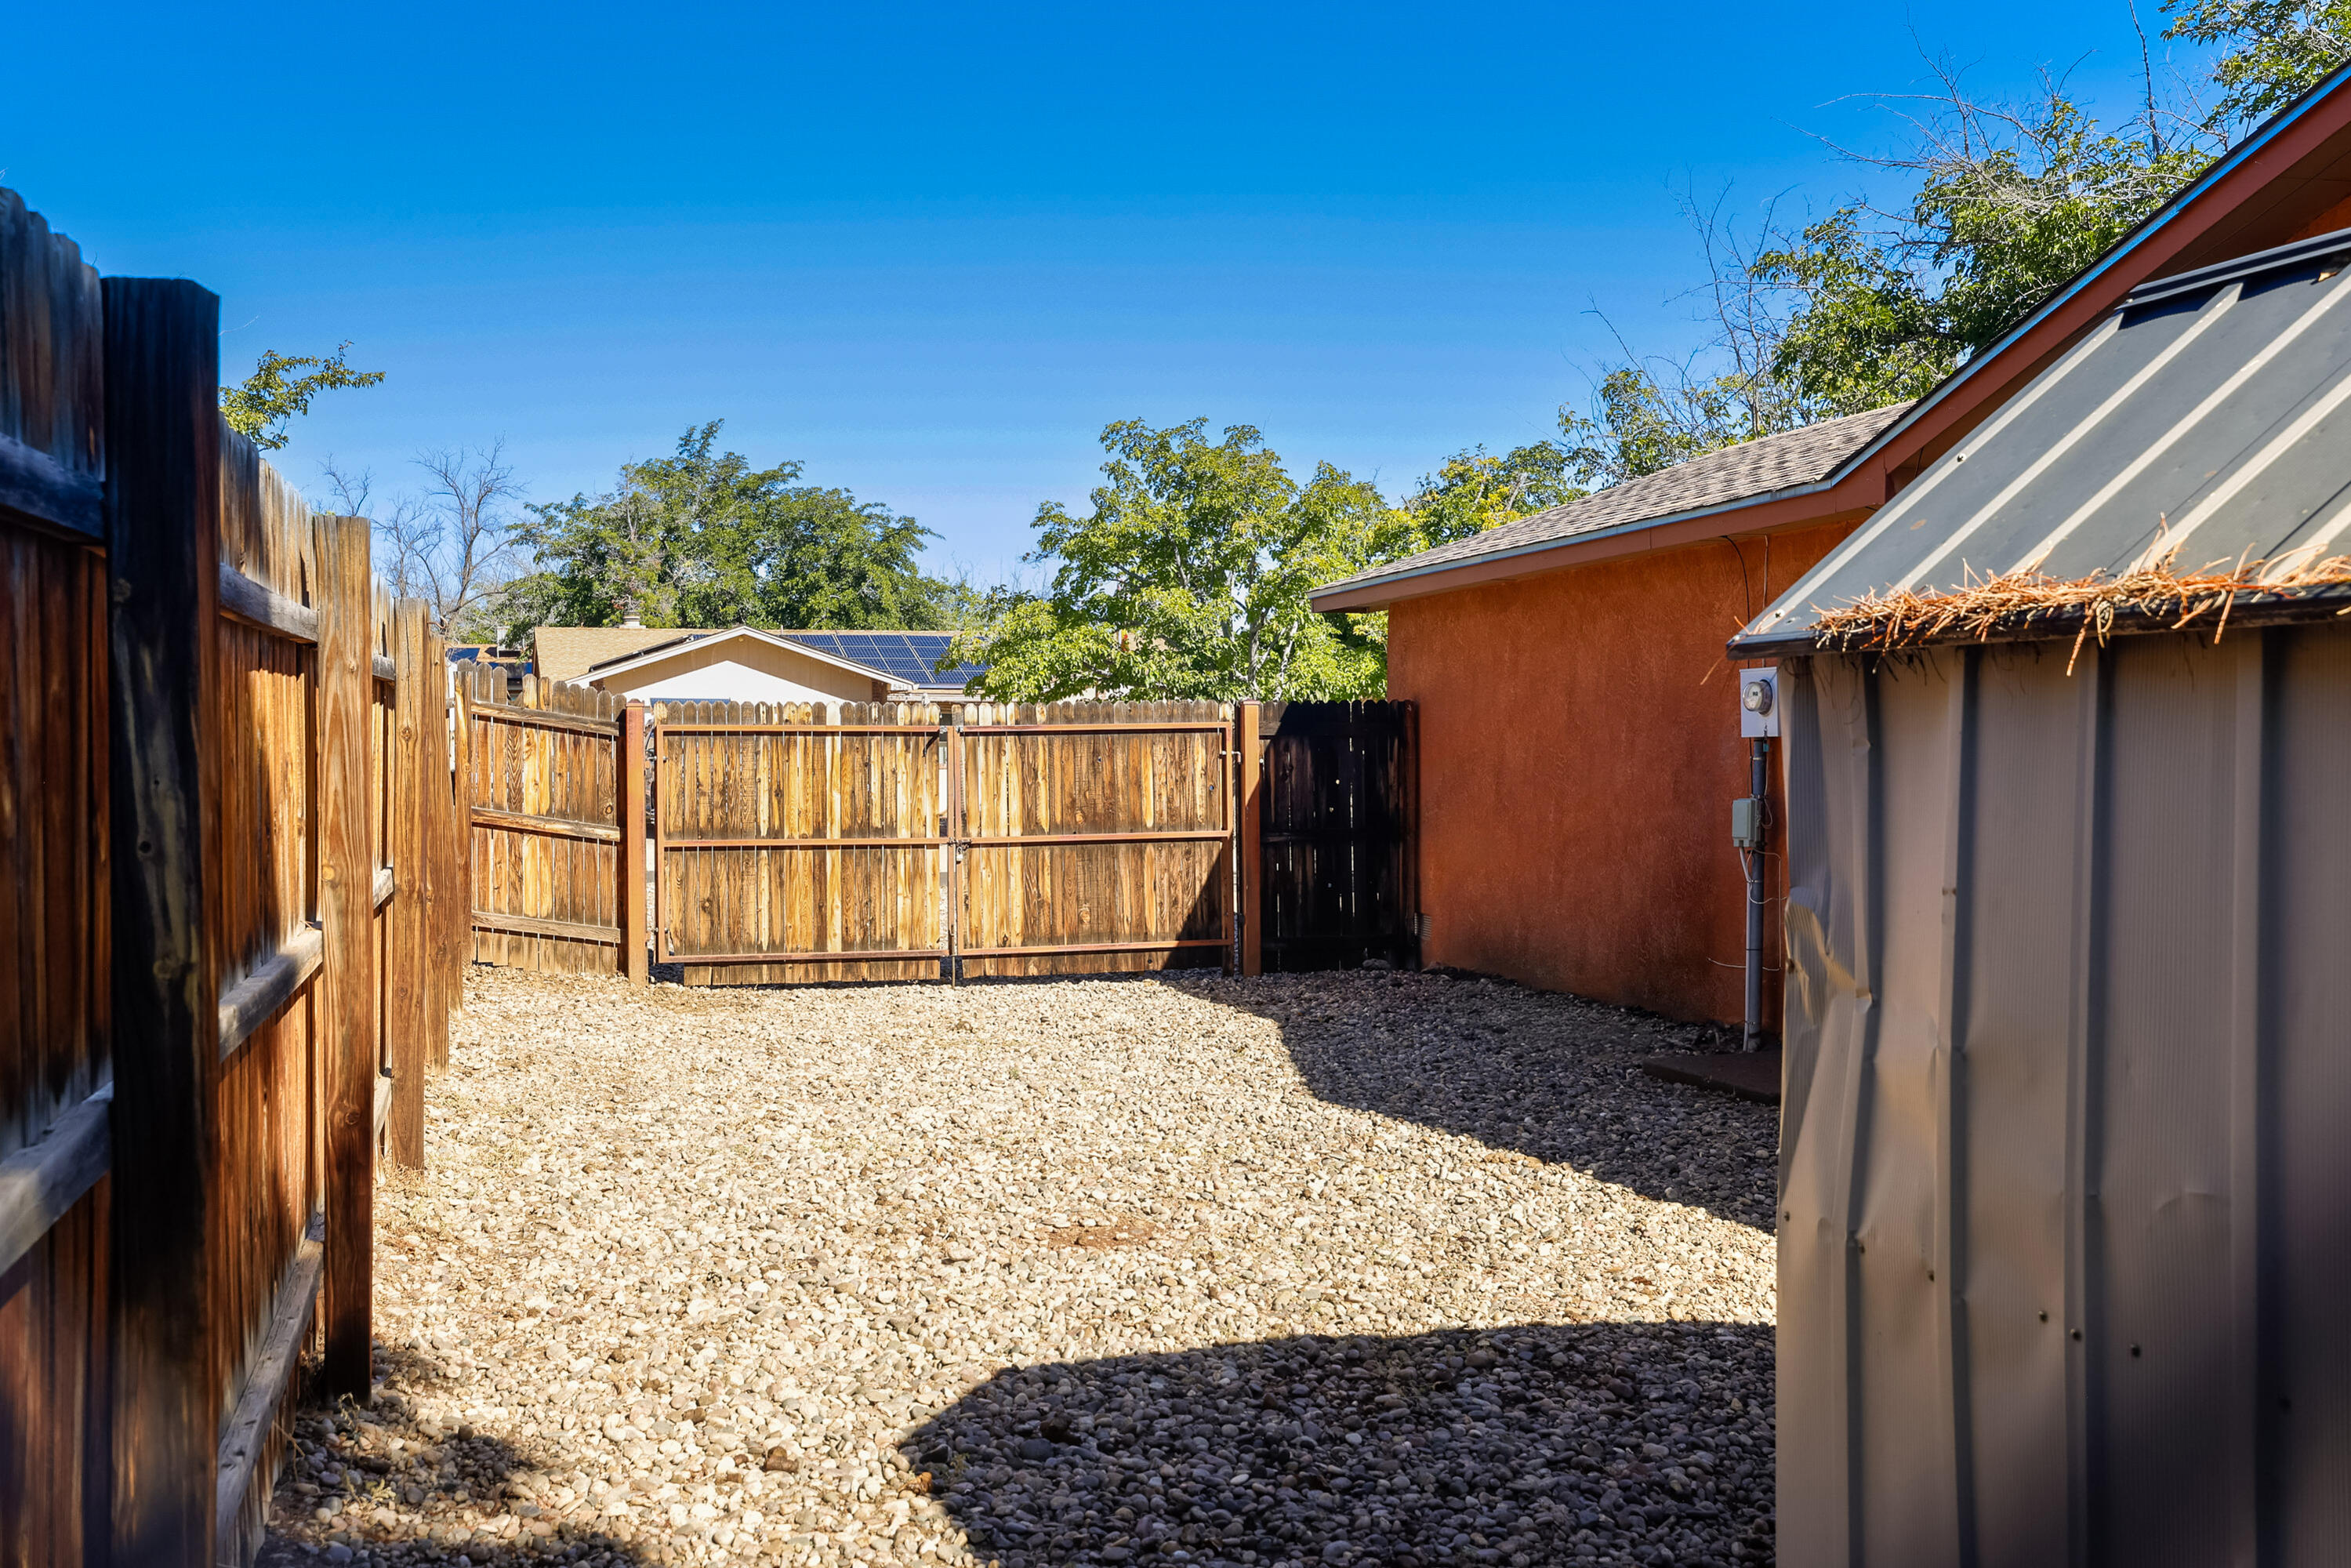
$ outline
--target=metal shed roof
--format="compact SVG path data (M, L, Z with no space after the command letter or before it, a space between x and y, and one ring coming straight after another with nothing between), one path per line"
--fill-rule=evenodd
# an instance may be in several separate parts
M1911 484L1743 632L1732 647L1745 653L1810 648L1818 612L1882 591L1955 591L1967 581L2033 567L2058 580L2118 573L2155 550L2177 548L2179 569L2294 555L2303 561L2351 549L2351 229L2142 286L2074 349Z

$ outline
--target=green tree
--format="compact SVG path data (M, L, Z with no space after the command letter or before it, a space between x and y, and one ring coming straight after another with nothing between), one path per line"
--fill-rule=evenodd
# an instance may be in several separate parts
M977 629L959 635L953 656L990 665L978 691L1003 701L1050 701L1088 694L1119 700L1365 698L1384 691L1384 618L1316 614L1307 600L1314 587L1402 552L1415 538L1410 517L1388 507L1374 487L1322 463L1301 486L1251 426L1233 425L1211 442L1203 417L1160 430L1135 420L1112 423L1100 437L1110 457L1082 517L1053 501L1040 506L1032 561L1055 567L1049 591L1011 597Z
M2222 95L2205 123L2214 131L2257 122L2316 84L2351 57L2351 0L2173 0L2164 8L2175 16L2165 36L2223 49L2212 73Z
M1581 497L1586 492L1570 480L1571 453L1554 442L1541 441L1496 454L1481 446L1453 454L1434 475L1425 476L1404 506L1416 532L1411 547L1416 550L1452 542Z
M789 460L764 469L715 444L723 422L714 421L684 433L673 455L625 465L612 492L534 507L513 532L536 555L538 581L518 581L509 594L515 603L539 607L561 624L611 624L633 608L648 624L830 628L925 626L944 613L944 586L920 570L918 553L932 531L877 502L862 502L847 490L799 485L802 465Z
M1686 195L1682 206L1699 240L1708 277L1685 296L1703 301L1699 318L1710 329L1693 353L1679 361L1636 355L1619 335L1624 359L1603 368L1585 407L1559 410L1560 436L1555 443L1562 497L1614 486L1729 445L1801 426L1833 413L1781 371L1791 289L1761 266L1764 256L1786 240L1767 206L1759 231L1742 236L1724 215L1727 192L1708 208Z
M265 451L280 449L287 444L287 427L292 418L306 413L313 398L322 391L374 386L384 379L384 372L355 371L348 365L346 356L350 344L347 340L328 356L288 356L265 350L252 372L240 385L219 389L218 403L228 424Z
M1756 277L1789 290L1797 303L1782 333L1772 370L1790 387L1792 407L1811 413L1850 413L1918 396L2021 322L2209 165L2214 152L2207 138L2166 139L2154 109L2137 126L2107 131L2053 85L2021 110L1989 108L1970 101L1947 77L1948 97L1937 116L1918 121L1918 143L1902 156L1878 162L1917 181L1906 208L1888 214L1850 204L1755 258Z

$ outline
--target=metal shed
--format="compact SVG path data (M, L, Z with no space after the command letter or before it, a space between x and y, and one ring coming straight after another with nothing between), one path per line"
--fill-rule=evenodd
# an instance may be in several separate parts
M2342 591L2239 600L2224 636L2125 619L2103 645L2064 615L2009 622L1986 640L1872 654L1822 650L1819 611L1887 587L1941 591L2039 559L2058 578L2123 570L2163 538L2185 565L2351 549L2351 230L2148 286L1928 471L1733 642L1734 655L1781 657L1790 882L1780 1246L1778 1508L1780 1559L1799 1564L2336 1563L2351 1547L2351 607Z

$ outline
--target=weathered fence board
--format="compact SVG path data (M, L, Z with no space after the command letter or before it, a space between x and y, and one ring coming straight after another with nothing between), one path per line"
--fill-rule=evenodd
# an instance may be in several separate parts
M632 825L622 811L631 768L636 769L635 799L642 801L642 728L630 732L620 698L591 688L526 676L517 703L508 703L503 669L466 664L456 674L466 776L468 916L475 960L547 972L626 974L642 979L645 960L631 955L629 904L643 905L643 877L623 877L623 831L643 836L642 808Z
M319 575L325 591L319 661L319 901L325 976L317 1013L327 1105L323 1161L328 1171L372 1171L375 1147L374 1106L378 1070L377 1022L378 969L374 938L379 876L372 804L378 770L370 758L374 683L369 526L364 519L330 517L318 523ZM325 1196L325 1388L332 1396L368 1397L371 1383L373 1181L347 1180L329 1184Z
M381 814L399 794L452 789L445 748L402 778L381 730L365 523L321 521L219 420L216 300L189 282L99 278L9 193L0 190L0 950L9 977L0 1000L0 1565L131 1563L209 1568L250 1561L257 1546L329 1242L339 1259L328 1340L347 1391L364 1398L370 1343L368 1231L383 1016L372 928L401 904Z

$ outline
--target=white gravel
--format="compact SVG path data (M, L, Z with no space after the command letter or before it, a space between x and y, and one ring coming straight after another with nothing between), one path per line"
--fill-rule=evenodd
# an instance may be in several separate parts
M452 1046L456 1066L428 1094L428 1172L378 1193L380 1394L372 1410L305 1413L263 1561L705 1563L1746 1563L1771 1560L1771 1111L1639 1075L1637 1056L1694 1040L1633 1014L1486 981L1383 974L705 991L475 969Z

